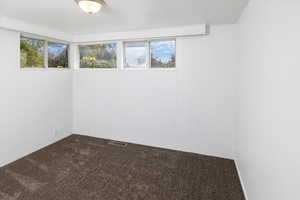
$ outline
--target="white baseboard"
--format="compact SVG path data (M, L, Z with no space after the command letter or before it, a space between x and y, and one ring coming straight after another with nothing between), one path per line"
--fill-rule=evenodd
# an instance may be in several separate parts
M234 160L238 174L242 187L244 194L246 200L249 200L245 186L244 182L242 178L238 163L236 160Z

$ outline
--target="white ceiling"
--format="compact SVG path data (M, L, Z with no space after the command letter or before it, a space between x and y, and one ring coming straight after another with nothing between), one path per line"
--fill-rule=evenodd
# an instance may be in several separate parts
M231 24L237 21L248 1L249 0L106 0L107 6L99 13L95 15L88 15L82 12L74 0L21 0L17 1L9 0L0 0L0 15L18 19L38 25L42 25L68 33L80 34L97 33L102 33L133 30L155 28L169 27L191 25L207 23L208 24Z

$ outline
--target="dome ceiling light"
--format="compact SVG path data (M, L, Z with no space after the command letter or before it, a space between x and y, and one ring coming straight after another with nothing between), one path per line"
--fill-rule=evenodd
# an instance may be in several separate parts
M102 0L75 0L81 9L85 12L89 14L94 14L100 11L101 9L105 4L106 3Z

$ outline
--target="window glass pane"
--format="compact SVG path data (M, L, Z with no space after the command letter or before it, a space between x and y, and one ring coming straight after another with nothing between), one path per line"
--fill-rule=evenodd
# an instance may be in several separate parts
M116 43L112 43L108 44L104 44L86 45L81 45L79 46L80 56L80 67L83 68L116 68L117 66L117 60L116 51L117 47Z
M147 42L126 42L125 44L124 42L125 52L125 63L124 67L129 68L146 68L147 66L148 49Z
M42 40L33 39L21 36L20 46L21 52L21 67L28 67L43 68L44 66L44 48L45 42Z
M66 44L62 44L58 43L48 42L48 67L51 68L68 68L68 45Z
M151 67L154 68L174 68L176 64L176 43L173 39L172 41L153 41L150 43L151 53Z

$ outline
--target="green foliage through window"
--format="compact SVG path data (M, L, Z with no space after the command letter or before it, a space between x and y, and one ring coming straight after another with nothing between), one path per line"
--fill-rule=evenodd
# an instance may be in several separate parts
M116 51L117 47L116 43L108 43L110 44L105 44L85 45L81 45L79 46L80 56L80 68L116 68L117 66L117 58Z
M20 59L21 67L24 68L43 68L47 67L52 68L68 68L68 51L69 45L65 44L52 42L21 36L20 43ZM49 61L47 62L45 64L45 61ZM48 55L46 54L48 51Z
M41 40L38 40L25 37L22 36L21 39L20 43L21 55L21 67L26 67L43 68L44 66L44 51L45 41Z
M48 42L48 67L51 68L68 68L68 45L66 44L56 43L52 42Z

